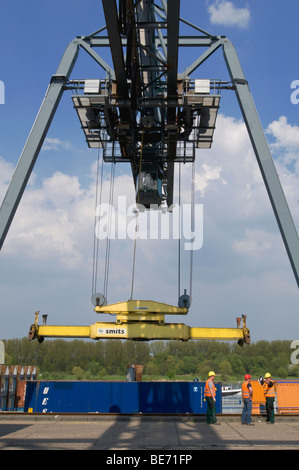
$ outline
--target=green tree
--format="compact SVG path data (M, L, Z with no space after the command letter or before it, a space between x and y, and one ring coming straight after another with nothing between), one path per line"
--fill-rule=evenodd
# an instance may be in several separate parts
M222 381L226 381L231 374L232 376L232 368L230 362L227 360L225 360L221 362L219 366L219 372L221 375L221 377Z
M233 351L229 357L229 359L231 366L233 375L237 375L243 374L247 371L245 371L242 359L237 353L233 353Z
M123 353L123 345L121 341L117 340L112 340L105 343L105 359L104 363L108 373L111 374L126 374L127 366L129 365L127 357Z
M81 380L82 379L84 374L84 370L80 367L78 366L74 366L72 370L73 375L79 380Z
M157 375L158 375L158 368L155 362L156 361L151 360L149 361L148 361L146 365L144 370L144 374L151 376L149 377L153 377Z
M277 369L277 373L276 375L280 378L284 379L288 376L288 372L287 369L281 366Z
M90 377L96 377L99 373L100 368L100 364L99 363L95 361L90 361L88 365L87 370L90 374Z
M184 355L182 359L183 365L182 364L183 372L186 374L195 374L198 368L198 361L197 357L192 356L188 356Z

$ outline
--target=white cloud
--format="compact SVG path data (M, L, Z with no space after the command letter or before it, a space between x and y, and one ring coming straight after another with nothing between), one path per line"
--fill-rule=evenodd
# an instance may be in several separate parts
M217 120L217 126L211 150L199 151L196 162L196 187L201 197L205 196L204 200L209 206L209 199L213 197L214 208L220 209L219 215L222 221L224 216L229 220L238 217L242 220L246 220L259 218L262 212L268 209L268 203L261 175L252 148L244 122L236 119L219 114ZM218 205L214 199L218 199Z
M234 277L238 273L246 272L247 267L252 267L252 260L254 260L256 271L260 275L270 269L280 271L282 262L288 264L288 260L282 240L260 171L249 138L244 122L219 114L212 149L198 152L196 163L196 201L204 204L204 242L201 256L211 257L209 251L216 247L218 257L222 260L215 271L215 276L223 276L222 282ZM295 222L299 227L299 174L289 170L285 161L275 162L281 182ZM276 131L279 136L285 127L282 119L280 130L278 125ZM229 263L230 268L225 270L224 262ZM289 264L289 273L291 269Z
M283 116L269 124L266 130L266 133L271 140L270 147L275 158L275 162L281 183L284 189L285 194L294 219L295 225L299 228L299 192L298 188L299 166L299 127L295 125L290 124L285 116Z
M58 171L49 177L43 179L41 186L32 184L26 188L3 247L3 256L27 256L31 259L54 261L64 269L76 270L84 267L90 269L89 263L92 252L95 206L95 180L91 178L88 187L82 187L78 176L71 176ZM1 186L3 195L12 176L11 166L2 159L0 163L0 173L4 180ZM129 176L115 178L115 198L119 193L128 194L130 199L132 195L128 189L130 185L128 181ZM103 202L107 200L110 183L106 178L103 182ZM96 175L92 170L91 175Z
M84 239L88 231L86 231L86 224L90 221L92 213L87 205L89 199L92 204L92 198L87 191L80 195L84 200L80 218L76 217L77 206L82 204L82 200L73 191L71 199L65 198L66 204L62 200L60 205L51 194L46 192L47 180L40 189L32 188L28 188L25 192L4 245L3 252L6 256L18 256L22 253L24 257L28 256L32 260L55 260L60 265L65 268L78 268L82 263L84 266L84 256L81 247L85 245ZM56 179L54 175L51 179ZM68 191L68 197L71 191Z
M72 148L72 144L68 141L66 140L64 141L58 138L54 138L46 137L42 147L42 151L56 151L54 152L61 150L69 150Z
M210 14L210 19L211 23L219 25L230 26L236 26L240 28L247 28L249 24L250 18L250 12L248 8L241 8L237 7L230 1L218 0L208 7L208 10Z
M14 169L13 165L5 160L4 158L0 156L0 170L1 168L0 175L0 201L4 195L5 190L11 179Z
M43 189L47 196L48 200L57 206L64 206L72 203L72 201L80 199L84 192L80 185L78 176L71 177L60 172L55 172L52 177L46 178L43 182Z
M195 190L196 190L200 191L203 196L205 190L209 185L210 181L220 180L221 184L225 184L225 181L221 179L221 172L222 170L220 166L214 166L204 163L201 168L199 172L198 171L195 177Z
M266 251L272 250L276 240L276 237L271 234L271 237L265 230L259 229L246 229L245 231L244 238L240 240L234 240L232 244L233 248L237 252L245 255L251 257L258 258L260 259Z
M299 127L291 125L287 122L287 118L285 116L281 116L278 120L274 121L267 126L266 133L271 136L276 140L272 145L273 148L283 148L288 150L293 149L299 151Z

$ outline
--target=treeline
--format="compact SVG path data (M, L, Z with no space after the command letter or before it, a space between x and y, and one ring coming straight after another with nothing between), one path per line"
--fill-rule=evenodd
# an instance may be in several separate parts
M292 364L291 359L292 351L290 341L259 341L253 344L241 347L235 343L211 341L200 341L180 342L176 341L164 342L159 341L149 342L139 342L115 340L100 341L68 340L45 340L42 344L35 341L29 342L27 338L4 340L7 365L32 365L36 366L43 379L50 378L63 378L68 375L72 375L79 379L100 379L115 375L126 376L127 366L133 364L141 364L144 368L142 373L150 378L162 376L171 379L181 376L188 375L204 380L209 370L214 370L220 376L222 381L231 380L241 380L245 373L249 373L256 378L269 372L276 378L299 377L299 365Z

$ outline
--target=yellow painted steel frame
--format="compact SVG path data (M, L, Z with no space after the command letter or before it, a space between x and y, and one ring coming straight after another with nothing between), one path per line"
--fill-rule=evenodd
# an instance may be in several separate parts
M46 337L59 338L90 338L95 340L102 339L160 340L184 340L182 341L203 339L218 340L236 340L241 344L250 342L250 334L246 324L246 316L243 315L243 323L241 328L240 323L241 319L237 319L237 328L212 328L190 327L182 323L164 323L164 314L184 314L188 313L188 309L171 306L166 304L150 301L134 301L130 301L104 306L96 306L95 310L97 313L117 315L116 322L97 322L89 326L80 326L38 325L38 321L39 311L35 315L35 323L31 325L28 337L30 341L36 338L41 341Z

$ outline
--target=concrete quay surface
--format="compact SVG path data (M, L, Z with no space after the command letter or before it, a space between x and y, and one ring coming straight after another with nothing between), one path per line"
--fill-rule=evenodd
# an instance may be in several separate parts
M0 450L91 450L114 451L116 456L118 451L146 451L156 453L174 452L178 454L186 454L195 452L199 450L299 450L299 417L277 417L274 425L266 424L265 419L260 417L253 418L255 425L251 426L241 425L240 416L219 416L220 425L206 425L205 418L192 415L177 415L173 416L151 415L41 415L17 413L13 414L0 413Z

